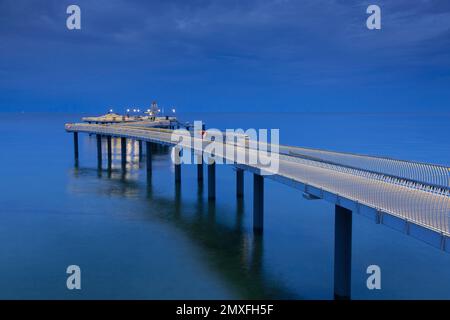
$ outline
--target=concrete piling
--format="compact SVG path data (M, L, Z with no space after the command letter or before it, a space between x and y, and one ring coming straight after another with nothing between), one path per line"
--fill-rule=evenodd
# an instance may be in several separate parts
M215 201L216 193L216 185L215 181L216 179L216 175L215 166L216 166L215 162L211 162L213 163L208 163L207 167L208 169L208 199L213 201L214 199Z
M98 168L101 169L102 165L102 136L99 134L96 135L97 145L97 160Z
M127 170L126 169L127 157L127 143L126 138L121 137L121 166L123 171Z
M237 198L243 198L244 192L244 170L242 169L237 168L236 171L236 194Z
M335 207L335 241L334 264L334 295L335 299L342 300L351 299L351 266L352 232L352 211L337 205Z
M253 229L255 233L262 233L263 229L264 221L264 177L258 174L254 174L254 182L253 205Z

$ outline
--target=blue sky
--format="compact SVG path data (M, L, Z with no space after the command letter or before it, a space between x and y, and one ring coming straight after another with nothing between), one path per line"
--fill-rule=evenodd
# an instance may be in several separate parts
M0 0L0 111L76 111L101 112L110 106L119 111L128 106L146 107L155 99L165 106L173 105L184 112L197 111L261 112L268 111L328 112L439 112L450 111L450 0L355 1L351 0L236 0L210 1L204 0L162 1L128 0L48 0L42 1ZM382 10L382 29L373 31L366 29L366 9L369 4L378 4ZM82 13L82 30L71 31L66 28L66 9L69 4L80 5Z

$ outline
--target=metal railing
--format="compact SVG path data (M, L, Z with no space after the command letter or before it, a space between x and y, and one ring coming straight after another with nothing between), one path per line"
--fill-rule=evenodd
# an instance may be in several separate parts
M289 155L308 158L312 160L324 161L367 171L374 173L385 175L392 180L407 180L413 184L423 184L435 189L438 193L442 191L436 189L450 189L450 168L445 166L387 158L353 154L294 147L281 146L280 148Z

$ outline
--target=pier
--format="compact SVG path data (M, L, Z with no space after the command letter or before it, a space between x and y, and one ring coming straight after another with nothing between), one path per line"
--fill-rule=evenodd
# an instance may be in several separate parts
M244 196L244 171L253 175L253 229L255 233L264 233L264 215L269 213L264 212L264 179L271 179L299 190L299 195L311 200L325 200L335 205L334 295L336 299L351 299L352 215L357 214L363 215L378 224L382 224L421 240L445 252L450 253L450 168L436 165L361 155L287 146L279 146L279 170L273 175L263 175L264 168L257 164L239 163L230 164L236 168L236 199ZM108 125L75 123L66 125L66 131L74 134L75 162L79 162L78 133L85 133L97 136L97 155L99 169L102 164L102 141L106 140L108 144L108 168L110 168L110 142L112 137L121 139L121 167L125 172L127 161L126 139L138 141L141 146L145 142L147 154L146 161L148 179L151 179L152 171L151 149L153 145L176 146L171 137L173 131L169 129L148 128L123 124ZM216 163L212 159L206 164L207 168L208 200L212 202L220 195L216 195ZM175 164L175 184L182 184L182 164ZM205 151L203 147L211 141L200 140L201 149L192 150L199 156ZM198 163L198 181L204 180L203 171L204 165ZM253 153L259 150L244 148L238 152ZM215 157L219 156L226 160L228 156L219 152ZM175 150L176 156L184 150Z

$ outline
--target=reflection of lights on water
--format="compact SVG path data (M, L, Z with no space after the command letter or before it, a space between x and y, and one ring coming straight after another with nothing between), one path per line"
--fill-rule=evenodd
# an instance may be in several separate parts
M137 141L128 139L126 147L126 158L127 162L126 167L128 169L139 169L140 166L139 161L139 142ZM111 138L111 161L112 159L111 168L114 169L121 169L121 138ZM102 158L104 163L107 163L107 138L102 138ZM142 152L143 155L143 149Z
M139 162L139 141L131 139L126 139L126 169L135 174L139 172L145 166L146 146L145 142L142 143L142 158ZM118 172L122 172L121 142L121 138L113 137L111 139L111 169ZM96 149L97 143L95 134L86 136L87 143L82 143L80 147L84 149L86 154L89 154L89 158L96 162ZM108 148L107 137L102 137L102 170L106 170L108 167ZM168 154L169 150L161 146L161 148L156 148L155 153Z

